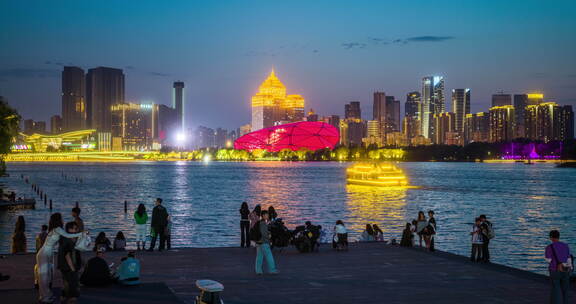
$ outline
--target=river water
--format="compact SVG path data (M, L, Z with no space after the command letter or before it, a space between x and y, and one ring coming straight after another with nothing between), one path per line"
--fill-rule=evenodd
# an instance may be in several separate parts
M419 210L434 210L437 218L438 232L435 245L438 249L469 256L471 244L469 233L474 217L485 213L495 226L496 236L491 243L493 262L545 274L546 266L542 257L549 230L560 229L563 239L576 249L576 170L555 168L553 164L539 163L530 166L519 163L397 163L417 189L391 190L372 187L346 185L345 169L350 163L322 162L134 162L127 163L8 163L9 177L0 177L0 184L17 192L18 196L34 197L30 186L21 179L21 175L28 176L31 182L39 185L53 201L53 212L62 212L66 221L71 219L70 210L78 200L85 225L94 234L104 230L111 239L121 229L126 235L131 246L135 235L132 214L138 203L145 203L150 215L155 197L161 197L173 218L172 242L174 247L214 247L239 245L239 206L244 199L252 207L257 203L267 206L273 205L290 228L302 224L307 220L331 229L336 220L342 219L350 230L352 239L357 239L366 223L377 223L384 231L386 239L395 238L399 241L405 223L415 218ZM11 235L17 215L25 215L29 249L34 249L34 236L47 221L50 213L40 200L36 210L0 211L0 252L9 252ZM124 200L128 200L129 212L124 214ZM82 183L76 181L76 177L81 178Z

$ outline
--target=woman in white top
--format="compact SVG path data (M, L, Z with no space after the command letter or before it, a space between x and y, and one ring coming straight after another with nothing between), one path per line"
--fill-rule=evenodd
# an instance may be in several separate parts
M54 252L56 249L61 236L69 238L73 238L80 237L84 232L71 234L66 232L63 228L63 223L61 213L55 213L51 215L49 222L49 232L43 245L38 252L36 256L36 261L35 272L36 280L39 286L39 303L53 303L54 301L53 295L50 287L50 283L52 279L53 267L53 260Z
M337 249L338 250L345 248L347 248L347 230L345 226L344 225L343 221L339 220L338 220L334 228L333 243L333 248Z

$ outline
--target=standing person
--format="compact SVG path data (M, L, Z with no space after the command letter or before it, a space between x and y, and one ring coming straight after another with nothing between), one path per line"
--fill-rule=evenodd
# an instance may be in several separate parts
M333 244L333 248L334 248L338 250L347 249L348 247L348 237L347 230L342 220L337 220L334 229Z
M84 223L82 219L80 217L81 209L77 207L74 207L72 210L72 215L74 219L74 221L77 225L78 229L78 232L80 232L84 231Z
M153 230L153 234L150 247L147 251L153 251L155 247L157 238L160 237L159 252L165 249L166 236L165 232L168 221L168 213L165 207L161 205L162 203L162 198L157 198L155 202L155 206L152 211L151 230Z
M172 223L172 218L173 217L169 216L167 218L167 223L165 231L166 243L166 248L169 250L171 250L171 239Z
M48 226L46 225L42 225L41 230L41 232L37 235L35 240L36 246L36 252L38 252L43 245L45 241L48 234Z
M429 228L430 239L429 244L429 250L434 252L435 248L435 238L437 226L435 217L434 216L434 211L430 210L428 212L429 220L428 218Z
M243 202L240 207L239 212L241 217L240 221L241 239L241 247L250 247L250 238L249 236L250 222L249 218L250 212L247 202Z
M486 236L484 239L482 250L483 261L488 263L490 260L489 244L490 240L491 239L495 237L493 226L491 222L487 220L486 215L483 214L478 217L482 220L481 221L483 226L483 228L486 232Z
M401 239L400 246L405 247L413 247L413 237L414 239L412 226L410 223L406 223L405 229L403 231L402 237Z
M134 217L136 228L136 234L137 250L144 250L146 243L146 225L148 217L144 204L140 203L137 209L134 213Z
M52 280L53 268L52 262L54 249L61 236L71 238L81 237L82 233L67 233L63 228L62 230L63 224L61 213L53 213L50 218L48 228L48 235L44 244L36 255L36 265L35 270L36 282L38 282L39 288L39 303L51 303L54 301L52 292L49 286L50 286Z
M428 222L423 211L419 211L417 220L416 225L416 232L419 237L419 246L422 247L422 240L424 239L426 247L428 247L426 242L427 238L427 231L426 229L428 225Z
M268 267L269 273L274 274L278 273L276 268L274 258L270 246L270 240L269 221L268 212L264 210L261 213L261 220L257 222L257 226L254 228L259 229L260 237L256 242L257 253L255 266L255 270L258 275L263 274L263 260L265 259Z
M274 207L273 206L269 206L268 211L270 222L272 222L276 220L278 216L277 212L276 212Z
M66 303L75 303L77 298L79 297L78 285L78 273L82 264L80 252L75 249L75 240L65 237L61 237L59 241L58 260L58 268L61 272L63 281L62 298L64 298ZM66 223L65 228L66 232L72 234L78 232L78 224L74 221Z
M481 219L477 217L470 233L472 237L472 247L471 256L470 260L473 262L478 262L482 260L482 255L483 249L482 251L483 243L483 236L481 230Z
M570 287L570 277L571 271L574 267L572 264L572 258L569 247L566 243L560 242L560 234L558 230L553 230L549 232L549 237L552 243L547 246L545 250L545 258L549 265L548 269L550 274L550 278L552 286L550 298L550 303L555 304L569 304L568 292Z
M12 244L11 253L13 254L26 253L27 249L27 242L25 234L25 221L23 216L19 216L16 221L14 233L12 237Z
M374 233L374 237L376 241L384 241L383 232L376 223L372 225Z
M256 223L260 220L261 212L261 207L259 204L255 206L253 210L249 215L250 225L250 229L252 229Z

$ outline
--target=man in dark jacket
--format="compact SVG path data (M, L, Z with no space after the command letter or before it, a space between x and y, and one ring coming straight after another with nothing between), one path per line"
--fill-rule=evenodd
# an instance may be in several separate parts
M109 285L113 283L113 279L110 270L109 266L104 258L104 254L105 250L102 248L97 251L96 256L90 259L85 266L84 271L79 281L84 285L90 287L101 287Z
M155 204L156 205L153 209L152 213L151 228L151 232L152 236L151 245L148 251L153 251L156 244L157 237L160 237L159 251L165 250L166 238L166 230L168 223L168 213L165 207L162 206L162 199L157 197Z

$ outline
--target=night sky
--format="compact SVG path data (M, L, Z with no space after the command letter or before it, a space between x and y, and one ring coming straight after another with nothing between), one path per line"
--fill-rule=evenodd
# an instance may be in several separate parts
M421 77L434 74L445 76L447 104L453 88L471 88L472 112L487 110L491 95L501 90L507 93L543 91L547 100L576 105L576 1L262 1L44 1L4 0L0 2L0 93L27 118L47 121L51 115L60 114L60 75L63 65L76 65L86 69L99 66L123 68L126 78L126 98L131 101L171 104L172 81L181 80L186 84L186 119L195 125L235 128L250 121L250 99L273 66L291 94L302 94L306 100L306 109L313 108L321 115L343 114L344 104L352 100L361 100L364 118L371 118L372 91L381 90L405 102L407 92L421 89Z

